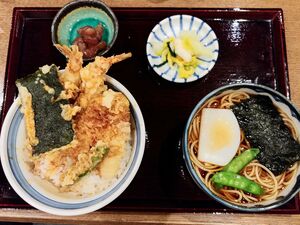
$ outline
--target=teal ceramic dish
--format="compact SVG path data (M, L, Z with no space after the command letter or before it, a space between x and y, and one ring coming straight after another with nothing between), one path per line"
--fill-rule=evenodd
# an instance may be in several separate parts
M52 36L52 40L53 44L59 44L64 45L71 46L73 42L79 35L77 31L80 27L89 26L96 27L100 22L104 29L102 39L106 42L107 46L106 49L101 51L96 54L98 55L102 55L109 51L109 50L113 45L117 37L118 31L118 22L116 17L111 9L107 5L100 1L92 0L81 0L77 1L73 1L62 7L56 15L52 23L51 30ZM94 57L90 58L86 58L83 60L92 60Z

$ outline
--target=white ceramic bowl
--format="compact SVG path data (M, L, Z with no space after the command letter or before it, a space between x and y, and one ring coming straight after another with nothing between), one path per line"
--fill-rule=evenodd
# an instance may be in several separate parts
M133 179L138 170L143 156L145 144L145 126L142 114L136 100L124 86L112 77L107 76L106 82L110 88L121 92L130 100L132 128L132 150L130 158L125 170L119 178L107 189L99 194L87 197L75 197L68 194L58 194L57 189L49 187L45 181L31 173L28 167L24 165L24 155L22 149L26 140L24 117L20 110L20 105L17 98L10 108L3 123L0 142L2 148L1 153L1 161L4 172L10 184L19 196L28 203L34 207L40 210L51 214L68 216L77 215L88 213L104 207L118 197L127 187Z
M201 78L205 76L214 66L217 60L219 51L219 45L217 37L215 33L209 25L202 20L196 17L188 15L173 15L175 16L168 17L158 23L152 30L149 35L146 46L146 50L147 56L149 63L155 72L161 77L167 80L178 83L182 83L191 82ZM177 66L170 67L167 62L162 66L157 66L163 63L161 56L157 56L155 53L155 43L161 43L167 38L174 37L178 37L182 31L194 31L199 38L199 42L203 43L205 48L212 53L211 56L203 56L197 58L201 63L197 67L193 75L188 78L183 78L179 77L178 70Z
M299 167L296 175L291 183L280 193L276 199L254 203L241 205L231 203L215 195L201 180L196 173L190 157L190 154L188 148L188 130L193 119L198 110L210 99L221 94L230 93L238 90L243 91L249 94L260 95L264 95L269 96L273 103L275 105L285 112L291 119L299 135L300 135L300 116L299 112L287 98L278 92L268 87L262 85L254 84L231 84L219 88L211 92L199 101L191 113L185 128L183 139L183 156L187 167L192 177L195 182L204 192L217 201L226 206L233 209L250 212L259 212L269 210L280 206L286 203L294 197L300 190L300 167Z

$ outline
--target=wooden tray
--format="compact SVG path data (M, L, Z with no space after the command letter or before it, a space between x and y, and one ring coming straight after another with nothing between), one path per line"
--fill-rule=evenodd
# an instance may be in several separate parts
M202 212L206 211L217 212L231 211L210 198L197 187L190 177L183 161L180 146L180 141L184 126L192 109L201 98L214 89L229 83L252 82L266 85L289 97L288 75L284 33L283 14L282 9L167 9L113 8L120 25L119 35L115 44L108 55L131 51L134 57L112 67L108 74L120 81L133 94L141 108L146 124L147 139L144 157L140 168L132 183L120 197L104 209L123 210L134 210L194 212ZM215 66L209 74L200 80L186 84L176 84L165 80L156 75L149 66L145 53L147 36L156 23L168 16L176 14L188 14L196 16L207 22L214 30L219 40L220 49L219 56ZM63 68L66 63L65 58L51 45L50 26L58 8L14 8L7 64L1 122L17 94L14 82L18 78L33 72L42 65L55 63ZM19 198L8 184L1 169L0 192L0 207L6 207L25 208L30 207ZM298 196L282 207L270 211L267 213L300 213Z

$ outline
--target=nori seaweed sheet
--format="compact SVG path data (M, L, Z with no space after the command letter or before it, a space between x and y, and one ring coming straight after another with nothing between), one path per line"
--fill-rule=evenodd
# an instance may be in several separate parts
M59 104L66 104L70 103L66 100L62 100L54 101L64 89L59 81L57 71L57 67L54 65L52 65L48 73L44 74L41 70L38 70L34 73L23 78L17 80L22 86L26 87L32 96L32 106L34 113L35 128L36 132L36 136L40 142L35 146L33 146L33 154L38 154L69 144L73 140L74 132L72 128L72 122L64 120L61 114L62 110ZM40 82L39 81L43 79L44 83L55 90L55 94L50 94L44 89L44 85Z
M247 139L250 143L251 147L259 148L260 152L257 157L260 163L264 165L276 175L278 175L285 171L287 168L300 159L300 145L292 136L290 129L285 125L283 120L279 113L268 96L258 95L257 96L253 96L233 106L232 109L236 117L241 128L244 132Z

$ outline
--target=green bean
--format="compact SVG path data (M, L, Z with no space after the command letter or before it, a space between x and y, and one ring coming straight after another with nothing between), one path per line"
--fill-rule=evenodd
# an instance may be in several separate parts
M261 186L254 182L250 180L243 176L230 172L229 172L222 171L217 173L212 177L212 181L217 185L222 185L235 188L241 190L242 190L255 195L260 195L264 193L264 191L261 187Z
M223 171L227 172L238 173L247 165L254 159L259 152L259 149L255 148L252 148L245 151L236 157L227 164L222 170ZM215 184L216 189L220 189L224 186L220 184Z
M224 167L222 171L225 171L234 173L238 173L239 172L256 157L259 152L259 149L255 148L252 148L245 151L236 157Z

